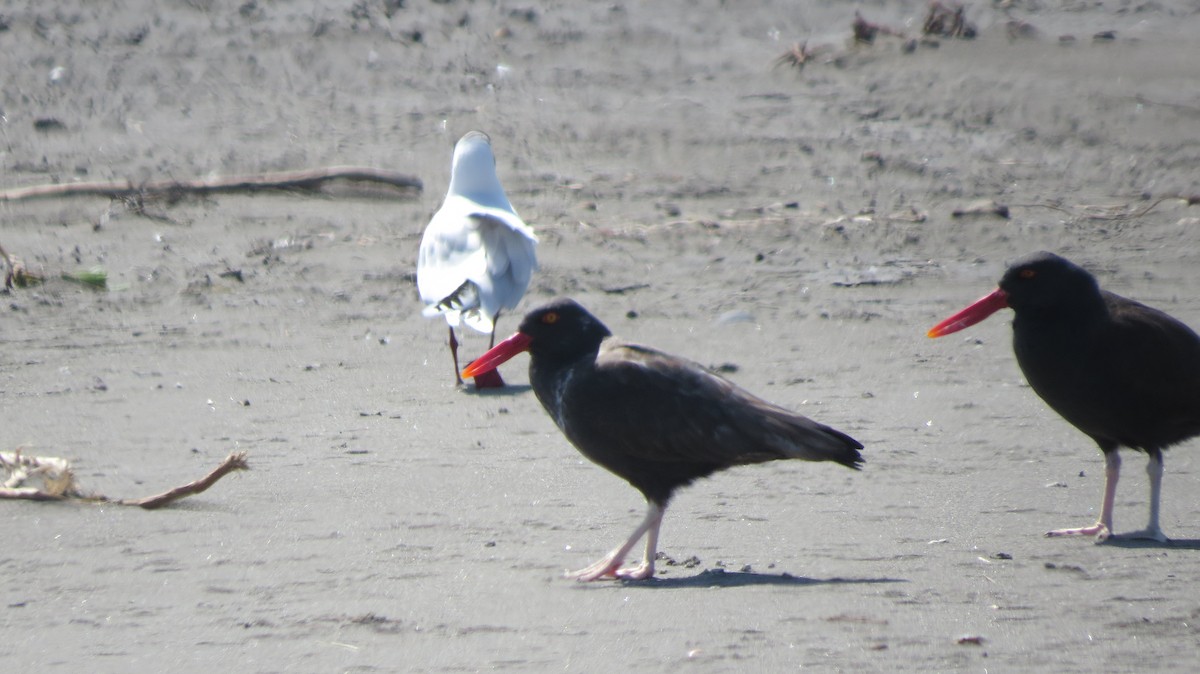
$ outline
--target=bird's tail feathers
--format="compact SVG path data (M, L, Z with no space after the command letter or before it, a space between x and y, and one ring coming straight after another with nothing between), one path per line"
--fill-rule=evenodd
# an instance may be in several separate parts
M438 302L427 306L421 313L428 318L443 314L453 326L457 326L461 322L481 333L490 334L494 331L494 317L487 314L481 307L480 289L473 281L467 280L452 293Z
M461 316L463 322L476 331L486 334L491 334L494 330L494 324L493 317L489 316L485 312L478 309L474 309L463 312Z
M863 448L862 444L847 434L824 425L823 430L831 437L835 439L840 445L828 453L828 459L856 470L861 469L864 459L859 451Z
M430 317L449 312L464 312L479 307L480 301L478 288L474 282L467 280L446 297L433 304L428 305L422 312L424 316Z
M832 461L856 470L860 468L864 460L859 450L863 448L862 444L847 434L804 417L789 414L773 419L783 428L776 427L779 445L786 457L814 461Z

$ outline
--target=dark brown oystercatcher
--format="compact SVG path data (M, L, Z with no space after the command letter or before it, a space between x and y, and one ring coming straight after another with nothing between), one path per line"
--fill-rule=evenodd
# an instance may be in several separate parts
M464 377L495 367L524 350L531 354L529 377L534 392L556 424L583 455L633 484L649 502L647 516L627 540L599 561L570 575L585 582L601 578L645 579L653 576L657 541L662 518L674 490L697 479L733 466L783 459L833 461L857 470L862 462L860 443L843 433L762 400L692 362L616 339L600 321L571 299L559 299L526 315L517 333L483 355L462 372ZM648 538L641 565L621 569L622 561L643 535Z
M1005 272L998 289L932 328L927 334L934 338L972 326L1006 306L1014 309L1013 344L1018 363L1033 390L1053 409L1096 442L1106 459L1106 481L1099 522L1092 526L1049 531L1046 536L1093 535L1101 542L1112 535L1112 512L1121 463L1118 446L1147 452L1150 489L1149 521L1145 529L1122 536L1167 541L1158 523L1165 448L1200 434L1200 338L1190 328L1161 311L1100 289L1093 275L1055 254L1040 252L1018 261Z

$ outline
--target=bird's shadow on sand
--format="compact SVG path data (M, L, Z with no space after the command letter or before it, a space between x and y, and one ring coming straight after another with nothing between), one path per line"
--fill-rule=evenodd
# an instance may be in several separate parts
M895 578L844 578L838 577L823 579L795 576L787 573L775 574L766 574L750 572L732 572L717 568L703 570L697 575L686 577L658 577L642 580L620 580L622 587L639 587L656 589L713 588L711 587L727 588L764 585L777 586L804 586L899 583L909 581Z
M1165 542L1148 539L1121 538L1119 536L1110 538L1102 543L1103 546L1116 547L1130 549L1159 549L1200 550L1200 539L1171 539Z
M475 386L465 386L461 389L464 394L485 397L508 397L521 395L530 391L532 386L526 384L507 384L501 387L477 389Z

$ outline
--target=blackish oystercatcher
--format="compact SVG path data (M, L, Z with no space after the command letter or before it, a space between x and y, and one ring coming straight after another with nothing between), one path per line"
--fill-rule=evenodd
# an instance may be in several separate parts
M646 517L627 540L598 562L570 575L584 582L604 577L643 579L653 577L658 535L664 512L675 489L732 466L786 459L836 462L857 470L863 460L858 450L863 446L848 435L760 399L693 362L616 339L601 322L573 300L561 299L526 314L517 333L493 348L468 367L462 376L496 366L523 351L530 352L529 378L535 394L569 441L586 457L623 478L643 493L649 505ZM643 535L648 538L641 565L621 569L622 561Z
M488 135L472 130L456 143L452 163L450 185L444 201L425 230L419 251L417 281L420 296L427 306L422 313L427 316L443 315L449 325L449 343L456 381L460 385L455 328L463 323L494 338L495 322L501 311L514 308L524 295L537 264L535 254L537 239L532 229L522 221L507 198L496 173L496 163ZM497 371L481 371L475 380L478 388L504 386Z
M1149 521L1145 529L1122 536L1167 541L1158 523L1165 448L1200 434L1200 337L1188 327L1164 312L1100 289L1095 278L1082 268L1052 253L1040 252L1019 260L1007 270L995 291L930 329L928 336L937 337L969 327L1006 306L1014 309L1013 345L1018 364L1032 388L1050 407L1096 442L1106 458L1106 481L1099 522L1092 526L1050 531L1047 536L1088 535L1103 541L1112 535L1112 512L1121 463L1118 446L1147 452L1150 489Z

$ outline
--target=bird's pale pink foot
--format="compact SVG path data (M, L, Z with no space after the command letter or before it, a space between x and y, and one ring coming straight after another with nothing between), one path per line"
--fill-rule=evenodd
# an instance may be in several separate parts
M657 542L665 507L651 502L644 520L624 543L612 551L602 559L580 571L569 572L565 575L585 583L607 577L628 580L643 580L654 576L654 559L656 555ZM620 568L627 554L644 534L647 538L645 552L641 564L632 567Z
M1102 542L1108 539L1112 535L1109 527L1102 522L1098 522L1090 527L1058 529L1046 532L1045 537L1086 536L1094 536L1097 542Z
M623 561L623 555L619 558L615 557L616 553L621 552L620 547L608 555L585 568L577 571L565 573L566 577L585 582L596 580L607 577L615 578Z
M588 582L604 578L610 578L628 580L642 580L653 577L654 573L653 559L648 563L644 560L640 565L621 568L624 558L615 558L611 554L586 568L575 572L568 572L565 576L584 582Z
M654 574L654 565L652 562L648 564L646 562L634 567L628 567L616 570L616 577L627 580L642 580L652 578Z
M1094 536L1098 543L1106 541L1112 536L1113 508L1116 490L1119 479L1121 460L1118 453L1115 449L1105 452L1106 465L1105 476L1105 486L1100 518L1094 525L1088 527L1061 529L1053 530L1046 533L1045 537L1082 536Z

